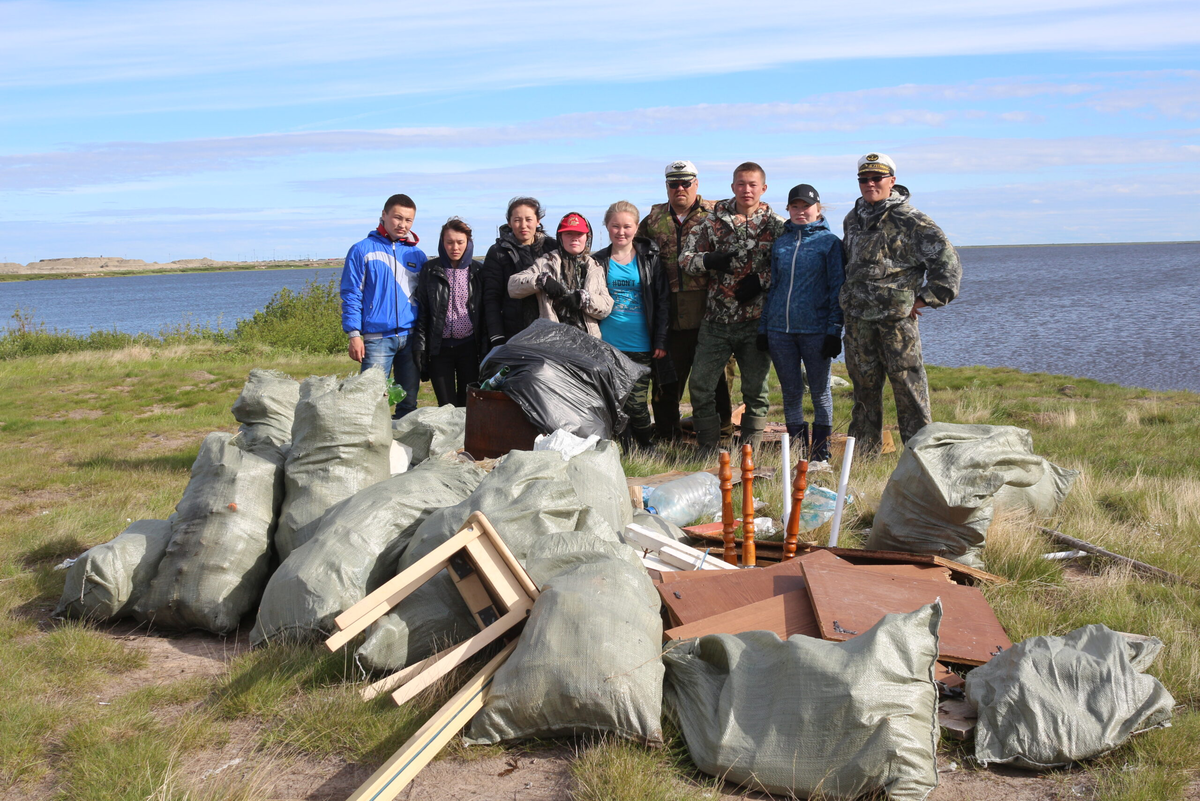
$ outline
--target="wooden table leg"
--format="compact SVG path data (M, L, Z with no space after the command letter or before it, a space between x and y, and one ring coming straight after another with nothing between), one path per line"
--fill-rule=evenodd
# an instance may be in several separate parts
M792 501L789 519L786 522L786 530L783 551L783 562L795 558L798 542L798 537L801 526L801 508L806 489L806 479L808 464L806 456L802 453L801 457L797 464L792 489Z
M734 535L736 526L732 502L732 473L730 461L730 454L726 451L721 451L719 455L719 470L718 475L722 497L722 527L724 548L723 553L723 561L733 565L738 565L738 558Z
M756 559L755 536L753 487L754 477L753 447L748 443L743 445L742 453L743 523L743 545L742 562L744 566L756 566Z

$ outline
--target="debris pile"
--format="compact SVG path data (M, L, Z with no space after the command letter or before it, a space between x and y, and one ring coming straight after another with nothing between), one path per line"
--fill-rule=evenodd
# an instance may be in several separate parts
M264 648L280 641L324 641L329 650L349 649L371 683L363 689L364 700L389 692L397 705L407 702L477 656L476 673L352 798L392 799L459 732L471 744L605 733L652 745L663 743L662 713L675 720L700 770L750 788L799 796L924 798L935 785L938 732L974 737L977 761L1041 769L1096 757L1140 731L1169 724L1173 699L1146 670L1163 644L1093 626L1013 645L980 587L1006 581L983 569L983 540L997 504L1052 514L1076 476L1034 454L1028 433L1012 427L929 425L908 443L886 488L865 550L801 541L799 534L830 519L834 542L846 502L853 440L846 439L838 493L807 491L807 462L783 470L790 503L778 541L756 540L754 482L773 479L743 450L739 477L725 452L713 477L695 481L720 493L698 505L721 520L684 528L643 508L649 489L689 474L627 479L610 435L636 371L604 355L577 347L569 359L529 354L563 345L540 341L536 324L488 358L511 367L504 385L533 394L539 380L562 385L563 394L542 397L540 419L574 416L570 432L549 432L541 447L477 464L463 453L465 413L451 407L422 409L393 425L380 371L296 381L277 373L254 370L233 409L240 431L206 436L182 499L169 520L141 520L71 564L56 615L111 620L132 616L156 627L229 633L253 619L252 643ZM590 400L574 407L563 382L588 389ZM405 471L391 475L397 449ZM734 486L743 493L735 518Z

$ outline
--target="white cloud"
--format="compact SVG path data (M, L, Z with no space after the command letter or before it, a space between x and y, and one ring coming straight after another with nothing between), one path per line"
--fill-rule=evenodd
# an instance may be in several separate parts
M312 0L245 2L39 2L22 0L0 4L0 46L10 67L0 77L0 86L23 87L145 81L205 75L253 76L231 82L230 93L261 95L262 85L277 86L290 70L312 70L305 79L280 90L294 103L321 97L414 93L601 80L639 80L731 72L810 60L1039 52L1126 51L1193 45L1200 41L1200 6L1190 0L1135 3L1124 0L1021 0L966 4L943 1L900 4L875 0L852 5L811 4L798 13L794 3L758 3L752 13L733 13L725 0L699 0L685 5L612 0L600 16L595 6L535 0L500 4L478 0L427 5L373 2L333 5ZM887 50L871 52L870 44L885 41Z

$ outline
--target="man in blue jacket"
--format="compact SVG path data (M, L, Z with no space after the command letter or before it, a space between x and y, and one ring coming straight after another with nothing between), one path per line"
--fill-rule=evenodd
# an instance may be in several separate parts
M417 310L414 300L418 275L428 258L418 246L418 236L410 231L415 217L415 202L404 193L390 196L385 204L378 228L352 247L346 256L340 284L343 329L349 335L349 357L361 364L362 371L377 366L388 376L394 374L396 383L405 390L406 396L396 407L394 417L398 419L416 409L420 378L419 370L413 359L410 335L415 325Z

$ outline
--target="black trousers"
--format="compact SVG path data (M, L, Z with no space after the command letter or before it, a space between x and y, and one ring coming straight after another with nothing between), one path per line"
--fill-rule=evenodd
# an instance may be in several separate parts
M468 385L479 380L479 359L478 346L473 338L456 345L448 345L445 341L437 354L429 357L428 373L439 406L450 404L461 407L466 407L467 391Z

